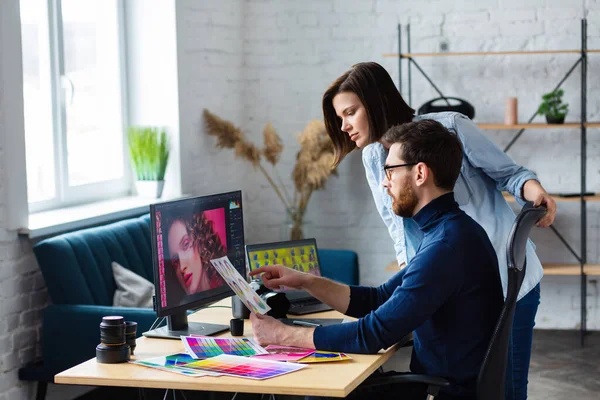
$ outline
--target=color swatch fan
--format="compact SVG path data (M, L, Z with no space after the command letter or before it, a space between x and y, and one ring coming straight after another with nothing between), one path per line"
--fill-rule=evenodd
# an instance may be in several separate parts
M299 370L307 366L302 364L278 362L274 361L262 360L255 358L243 357L223 354L218 356L186 364L187 368L237 377L261 380L278 376Z
M195 359L203 359L225 354L241 356L253 356L257 355L268 354L266 350L256 343L253 339L245 338L218 338L203 336L182 336L181 339L188 354Z

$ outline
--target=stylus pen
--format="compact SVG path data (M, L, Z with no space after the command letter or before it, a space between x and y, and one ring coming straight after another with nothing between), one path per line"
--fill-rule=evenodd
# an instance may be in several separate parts
M316 327L321 326L321 324L304 321L298 320L293 320L293 322L291 323L298 325L310 327Z

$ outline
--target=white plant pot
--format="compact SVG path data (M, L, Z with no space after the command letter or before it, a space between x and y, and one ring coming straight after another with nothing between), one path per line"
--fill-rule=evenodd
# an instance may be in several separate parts
M158 181L139 181L139 180L135 182L135 185L138 196L148 198L161 198L165 182L164 180Z

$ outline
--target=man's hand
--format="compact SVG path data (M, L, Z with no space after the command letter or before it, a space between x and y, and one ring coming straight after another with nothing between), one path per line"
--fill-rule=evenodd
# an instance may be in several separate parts
M284 338L285 337L284 332L287 326L270 316L251 313L249 318L251 319L254 338L261 346L272 344L283 344Z
M314 348L313 336L315 328L294 327L286 325L275 319L269 316L251 313L250 316L255 341L263 347L270 344L279 345L284 345L305 348Z
M267 288L274 290L278 290L282 286L294 289L307 289L313 276L313 275L298 271L278 265L272 266L264 266L250 272L249 275L254 276L262 273L261 278Z

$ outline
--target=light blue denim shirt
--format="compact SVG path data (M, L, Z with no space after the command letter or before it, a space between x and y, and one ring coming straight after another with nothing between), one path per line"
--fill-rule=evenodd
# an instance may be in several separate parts
M430 119L438 121L448 129L456 133L463 146L464 154L460 174L454 189L455 198L461 208L485 229L497 253L504 295L506 296L507 282L507 266L506 251L508 235L515 219L515 215L500 191L509 191L522 206L525 201L521 196L522 187L527 180L537 180L537 176L529 170L515 164L513 160L488 139L470 119L460 113L450 112L442 112L417 116L413 120ZM390 198L382 184L385 176L383 168L387 155L387 150L381 143L374 143L365 147L362 153L362 157L367 179L377 208L393 240L398 263L410 262L416 251L422 238L422 233L412 219L399 217L393 213ZM539 283L543 275L543 269L535 251L534 244L530 240L527 246L527 265L525 277L517 299L520 299Z

